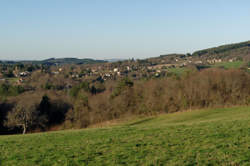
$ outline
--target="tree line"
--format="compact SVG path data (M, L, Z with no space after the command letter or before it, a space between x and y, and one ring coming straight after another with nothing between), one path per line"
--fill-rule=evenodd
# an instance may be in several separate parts
M206 69L200 71L191 71L182 75L173 75L168 77L140 80L133 80L130 78L123 78L119 80L113 81L80 82L79 84L73 86L70 90L57 92L53 89L39 92L25 92L18 95L0 103L0 130L2 131L18 133L23 132L46 131L55 129L84 128L90 125L124 117L134 115L153 115L161 113L169 113L194 109L212 107L220 107L236 105L250 105L250 74L242 70Z

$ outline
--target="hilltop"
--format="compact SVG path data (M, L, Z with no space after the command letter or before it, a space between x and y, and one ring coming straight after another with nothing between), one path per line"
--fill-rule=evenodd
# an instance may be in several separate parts
M220 46L196 51L190 55L190 53L182 54L175 53L171 54L164 54L157 57L154 57L142 59L139 59L136 61L145 62L152 65L161 64L169 64L169 65L173 64L177 66L185 66L190 63L195 64L199 64L204 63L202 64L226 61L239 61L237 60L246 61L250 61L250 41L245 41L247 42L243 42L237 43L224 45ZM83 59L73 58L51 58L43 60L37 60L31 61L33 60L15 61L1 61L1 63L6 64L14 64L18 63L29 64L56 65L73 64L89 64L108 63L112 63L128 61L127 59L114 59L98 60L87 58Z
M108 61L102 60L96 60L88 58L83 59L73 58L51 58L49 59L42 60L38 61L40 60L35 61L37 60L31 61L32 60L16 61L2 61L2 63L11 64L21 63L26 64L34 64L51 65L56 65L73 64L88 64L103 63Z
M244 61L250 61L250 41L245 41L247 42L243 42L237 43L224 45L216 47L195 51L194 53L190 54L191 53L183 54L176 54L178 53L160 55L159 57L148 58L147 60L148 60L154 63L170 63L182 62L182 64L187 64L191 62L195 63L196 64L209 64L219 62L223 62Z
M44 60L40 62L37 63L48 64L87 64L102 63L107 62L103 60L86 59L70 58L52 58L50 59Z
M246 42L237 43L233 44L224 45L212 48L201 50L195 52L191 55L194 56L205 57L224 58L228 59L233 58L240 58L246 60L250 60L250 41L246 41Z

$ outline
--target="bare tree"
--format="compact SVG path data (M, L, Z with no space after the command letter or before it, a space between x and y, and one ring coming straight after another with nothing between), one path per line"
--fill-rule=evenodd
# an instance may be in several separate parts
M6 126L13 128L16 127L22 127L23 131L23 134L25 134L29 128L31 128L35 123L37 119L38 115L36 107L37 107L36 104L27 104L29 105L24 104L21 102L19 102L15 108L11 111L8 113L7 117Z

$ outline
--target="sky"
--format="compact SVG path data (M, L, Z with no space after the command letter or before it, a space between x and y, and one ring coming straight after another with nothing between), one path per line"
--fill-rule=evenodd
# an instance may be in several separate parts
M191 53L197 50L221 45L246 41L250 40L250 0L0 0L0 60L40 60L54 57L57 58L68 57L102 59L118 59L155 57L162 54L175 53Z

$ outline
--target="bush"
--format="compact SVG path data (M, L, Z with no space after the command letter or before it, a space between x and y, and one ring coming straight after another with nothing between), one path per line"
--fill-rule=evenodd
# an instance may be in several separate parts
M18 85L19 86L15 86L7 84L3 83L5 84L1 84L0 87L0 96L16 96L24 92L25 90L23 87Z
M122 79L118 84L114 91L113 92L111 96L113 98L121 94L121 93L125 88L129 88L133 87L134 84L133 81L132 82L129 78L125 77L127 78Z
M73 86L70 91L70 96L76 98L81 90L85 91L86 92L90 92L91 90L89 87L89 83L87 82L82 82L81 84Z

